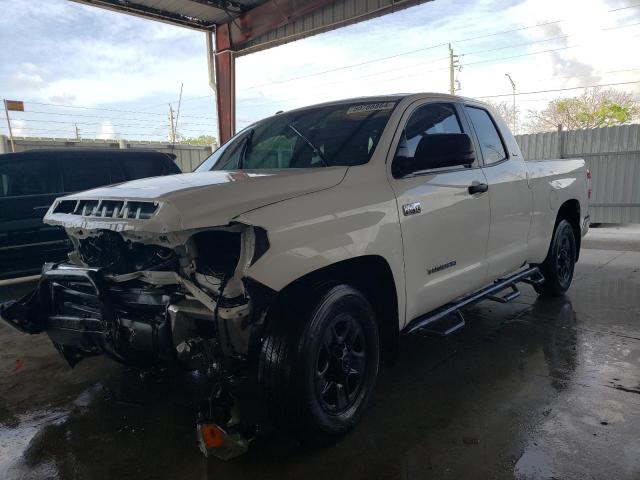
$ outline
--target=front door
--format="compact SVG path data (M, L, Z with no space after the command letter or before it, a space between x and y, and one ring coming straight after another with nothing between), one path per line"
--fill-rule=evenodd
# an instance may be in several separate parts
M489 199L486 192L471 193L470 186L487 184L484 174L477 160L472 166L422 170L405 176L398 175L392 165L390 171L391 183L397 199L403 242L405 266L407 306L406 320L409 321L453 299L483 286L487 278L486 252L489 233L490 218ZM404 128L398 132L394 141L394 160L402 156L410 162L421 139L427 135L447 133L469 133L467 119L456 104L437 102L419 102L408 108L402 120Z

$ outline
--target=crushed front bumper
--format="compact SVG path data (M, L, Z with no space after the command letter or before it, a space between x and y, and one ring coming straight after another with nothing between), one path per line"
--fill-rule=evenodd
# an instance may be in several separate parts
M45 264L39 284L33 292L19 300L0 305L0 319L22 332L33 334L46 332L58 350L72 367L85 357L102 354L122 362L153 360L172 356L174 351L166 311L169 304L180 299L181 295L165 287L141 286L137 288L122 288L107 283L100 269L71 267L67 265Z

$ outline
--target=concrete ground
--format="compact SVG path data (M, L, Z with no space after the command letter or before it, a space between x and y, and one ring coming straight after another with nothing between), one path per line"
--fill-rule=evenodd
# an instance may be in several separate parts
M565 298L547 300L538 298L527 285L518 301L506 305L484 302L467 310L468 327L446 340L416 336L404 339L396 366L383 368L374 400L361 425L336 446L318 450L303 449L285 436L274 434L258 439L245 456L228 463L202 457L195 443L193 397L199 386L197 377L176 373L137 373L102 358L87 359L71 371L43 336L28 337L0 324L0 479L232 479L236 478L285 479L420 479L431 478L472 479L512 478L525 479L640 479L640 252L603 249L611 244L603 241L597 249L583 249L574 284ZM3 291L4 299L18 295L23 288Z

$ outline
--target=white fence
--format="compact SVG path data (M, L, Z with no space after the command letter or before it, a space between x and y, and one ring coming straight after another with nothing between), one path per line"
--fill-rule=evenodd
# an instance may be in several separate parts
M166 153L176 154L176 162L183 172L191 172L206 158L213 152L212 146L202 145L174 144L167 142L130 142L123 140L85 140L19 137L14 139L16 152L35 149L52 148L67 148L71 147L88 148L141 149L151 149ZM0 153L7 153L11 151L10 143L6 136L0 136Z
M562 131L538 134L520 135L516 137L525 159L584 158L593 175L593 188L591 204L591 221L599 223L640 223L640 124L574 131Z

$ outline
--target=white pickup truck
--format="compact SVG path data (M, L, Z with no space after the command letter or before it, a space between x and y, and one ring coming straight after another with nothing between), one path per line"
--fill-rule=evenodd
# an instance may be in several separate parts
M194 173L139 180L58 198L47 213L45 223L63 226L75 245L67 264L45 264L37 290L26 298L1 306L3 320L27 333L46 332L71 366L88 355L105 354L123 363L176 362L207 374L216 385L215 399L220 406L198 426L204 449L229 458L245 449L255 421L239 411L231 379L252 378L274 422L309 443L330 443L358 423L373 391L381 358L393 356L401 334L420 330L445 336L465 324L460 309L482 299L505 302L518 296L517 282L531 282L540 294L562 295L570 286L582 239L589 226L590 175L583 160L524 161L517 143L502 120L483 103L470 99L438 94L417 94L345 100L281 113L248 126L210 156Z

